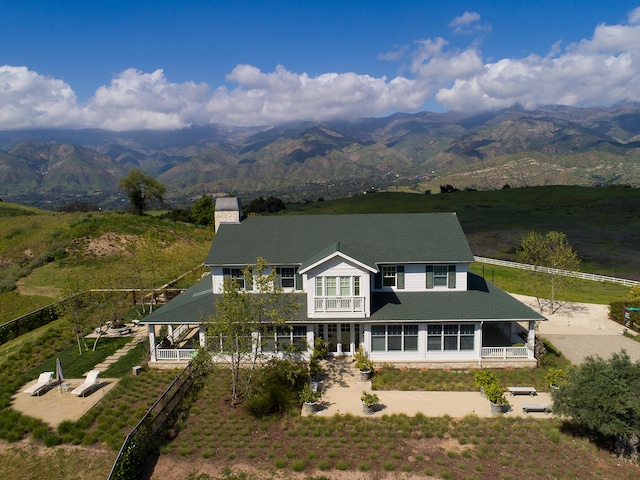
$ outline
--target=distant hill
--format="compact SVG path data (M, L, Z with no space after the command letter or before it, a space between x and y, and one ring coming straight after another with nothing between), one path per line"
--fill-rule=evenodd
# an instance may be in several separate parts
M289 199L332 198L391 187L411 191L439 190L439 186L448 184L460 189L499 189L506 185L515 187L558 184L600 186L615 184L640 185L640 105L620 103L609 108L583 108L548 106L531 111L515 108L471 116L452 113L397 114L383 118L369 118L351 122L298 122L280 126L234 127L215 125L172 131L111 132L92 129L72 130L0 131L0 198L29 205L54 206L81 198L109 208L122 203L122 194L117 191L117 180L133 167L141 168L166 185L168 199L178 204L189 203L203 194L235 193L247 198L273 194Z

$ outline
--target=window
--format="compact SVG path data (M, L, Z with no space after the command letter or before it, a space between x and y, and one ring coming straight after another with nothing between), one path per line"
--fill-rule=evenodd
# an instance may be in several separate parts
M426 289L432 289L435 287L445 287L451 289L456 289L456 265L426 265Z
M306 350L306 340L307 330L306 326L279 326L270 332L275 333L275 343L273 338L266 338L269 334L265 334L265 339L263 341L263 351L274 351L273 348L269 349L274 342L275 350L280 351L292 344L298 351Z
M295 288L295 268L291 267L279 267L280 285L283 288Z
M238 289L245 289L245 277L243 269L237 268L223 268L223 275L226 280L228 278L232 280ZM252 289L251 285L249 285L247 289Z
M334 276L328 276L324 277L316 277L316 297L341 297L360 296L360 277L342 276L338 277Z
M371 329L372 351L418 351L418 325L372 325Z
M403 265L383 265L380 270L376 273L375 280L375 288L380 289L384 287L394 287L398 289L405 289L405 271Z
M457 351L474 350L475 328L473 324L428 324L427 341L427 351Z
M447 266L434 266L434 286L447 286L447 282L448 270Z
M383 266L382 270L383 274L383 286L396 286L396 266Z

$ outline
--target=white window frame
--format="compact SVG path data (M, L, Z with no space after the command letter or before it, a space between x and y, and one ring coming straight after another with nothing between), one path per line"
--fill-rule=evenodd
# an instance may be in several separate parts
M419 328L417 324L375 324L371 326L371 352L418 352L418 342ZM385 348L380 348L381 339ZM397 344L398 339L401 341Z
M427 352L465 352L474 350L475 340L475 325L471 323L446 323L442 324L431 324L427 325ZM437 338L438 339L439 348L432 348Z

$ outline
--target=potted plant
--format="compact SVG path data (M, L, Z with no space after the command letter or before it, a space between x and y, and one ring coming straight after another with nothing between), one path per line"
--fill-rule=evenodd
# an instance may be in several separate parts
M311 414L315 413L318 400L322 397L322 392L315 389L308 383L306 383L301 391L300 390L299 396L300 400L303 404L305 413Z
M567 382L566 371L562 368L555 368L551 367L548 371L545 378L549 385L553 389L559 389L561 385Z
M374 406L379 402L379 398L376 394L372 393L368 393L364 390L361 397L361 401L363 406L363 413L366 415L372 415L375 410Z
M360 345L354 356L356 367L360 372L360 379L364 381L369 380L372 372L374 368L374 362L365 355L364 349L362 345Z
M486 397L485 390L486 386L494 382L498 382L497 374L491 370L487 370L483 369L475 372L474 375L474 381L476 385L480 388L480 392L483 397Z
M505 409L509 404L508 400L506 399L504 387L497 381L495 381L490 383L484 387L485 394L491 405L491 411L493 415L496 415L504 413Z

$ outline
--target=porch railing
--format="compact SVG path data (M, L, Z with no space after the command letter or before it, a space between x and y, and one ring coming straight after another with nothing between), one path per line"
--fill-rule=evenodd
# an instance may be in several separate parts
M332 297L315 297L314 307L314 311L318 313L327 312L364 312L364 297Z
M532 356L534 352L525 346L519 346L515 347L482 347L482 358L499 358L503 359L514 358L528 358Z
M191 360L195 355L198 351L195 349L176 349L164 348L156 347L156 361L174 361L178 362Z

